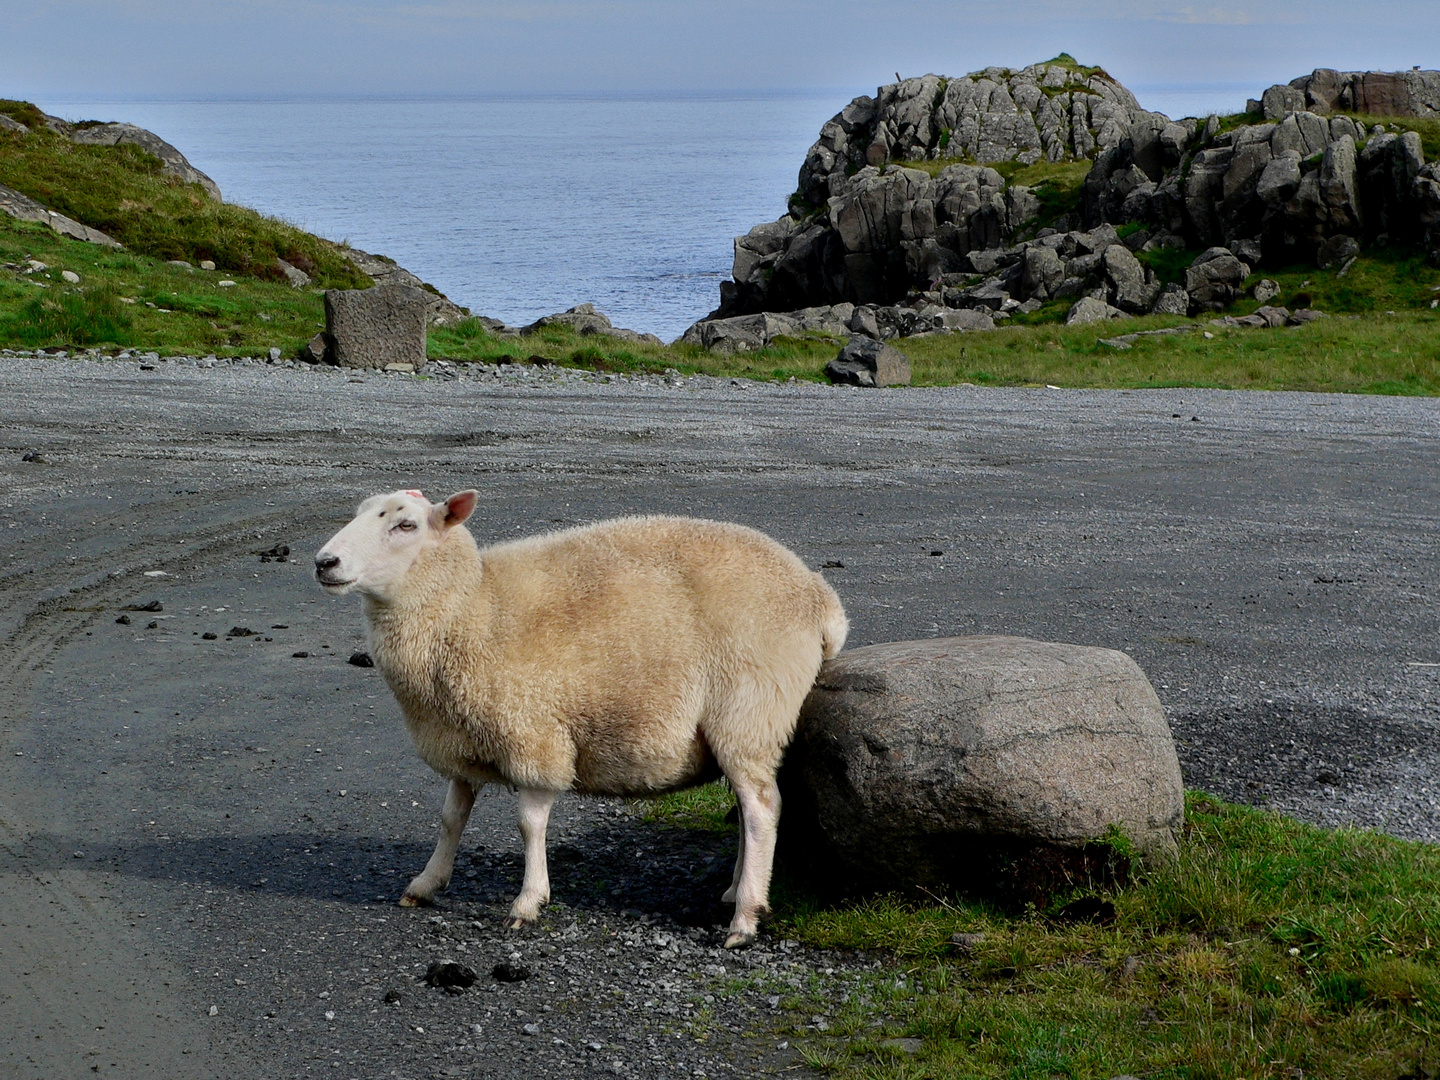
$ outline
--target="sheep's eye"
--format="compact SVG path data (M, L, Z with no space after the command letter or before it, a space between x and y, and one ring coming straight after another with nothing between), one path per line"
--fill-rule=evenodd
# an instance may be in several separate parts
M405 531L414 531L416 528L416 522L412 520L406 519L398 522L394 527Z

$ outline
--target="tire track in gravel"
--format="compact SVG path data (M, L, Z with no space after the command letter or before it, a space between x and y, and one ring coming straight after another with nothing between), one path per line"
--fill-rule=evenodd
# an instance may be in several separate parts
M86 1071L101 1075L205 1077L234 1069L250 1074L229 1038L222 1047L211 1043L213 1027L195 1016L167 963L152 956L152 945L136 932L123 908L123 884L116 875L92 870L60 849L60 839L42 826L48 796L13 743L21 720L30 711L36 675L101 616L135 595L145 569L173 575L212 567L245 550L294 515L280 511L224 522L189 534L183 550L171 548L158 558L154 538L138 541L107 553L107 561L119 566L94 580L48 595L69 582L63 563L27 583L26 597L9 589L6 616L19 622L0 647L0 728L6 736L0 758L0 1010L10 1031L0 1039L0 1071L19 1077L79 1076ZM131 515L128 511L93 520L102 530Z

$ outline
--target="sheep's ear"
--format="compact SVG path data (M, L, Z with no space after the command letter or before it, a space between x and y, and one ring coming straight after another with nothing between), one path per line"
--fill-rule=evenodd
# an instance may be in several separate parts
M437 528L447 529L461 524L471 516L477 502L478 494L476 490L466 490L452 495L442 504L436 504L432 509L432 522Z

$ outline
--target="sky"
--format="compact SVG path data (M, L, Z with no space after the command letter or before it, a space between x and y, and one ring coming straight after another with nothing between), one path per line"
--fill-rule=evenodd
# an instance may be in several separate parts
M6 4L0 40L0 96L23 98L231 98L811 90L865 91L900 74L961 74L993 64L1019 67L1067 51L1085 63L1100 65L1144 98L1148 87L1227 87L1246 97L1322 66L1350 70L1440 67L1440 4L1433 0L1231 0L1191 3L1132 0L415 0L30 0Z

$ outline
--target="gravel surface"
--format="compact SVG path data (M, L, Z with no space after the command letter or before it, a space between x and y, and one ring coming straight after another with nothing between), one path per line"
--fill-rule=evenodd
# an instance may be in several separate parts
M659 511L738 520L772 533L826 572L852 615L851 643L990 631L1126 649L1151 676L1176 730L1188 785L1321 821L1436 841L1440 669L1433 537L1440 500L1440 402L1419 399L1170 390L1115 392L960 388L871 391L670 376L629 379L529 368L438 368L431 378L223 361L0 356L0 531L0 1016L0 1075L332 1076L336 1077L749 1076L804 1070L797 1051L882 957L826 955L770 939L738 956L718 949L732 837L645 824L622 802L567 797L557 806L551 840L553 903L536 931L505 932L500 919L522 876L511 795L490 789L477 804L450 890L435 910L400 910L391 903L432 848L444 785L415 760L379 674L346 662L363 641L357 602L318 593L308 558L369 493L419 485L435 498L472 485L482 494L471 528L485 541L631 512ZM478 977L460 994L421 981L434 960L461 962Z

